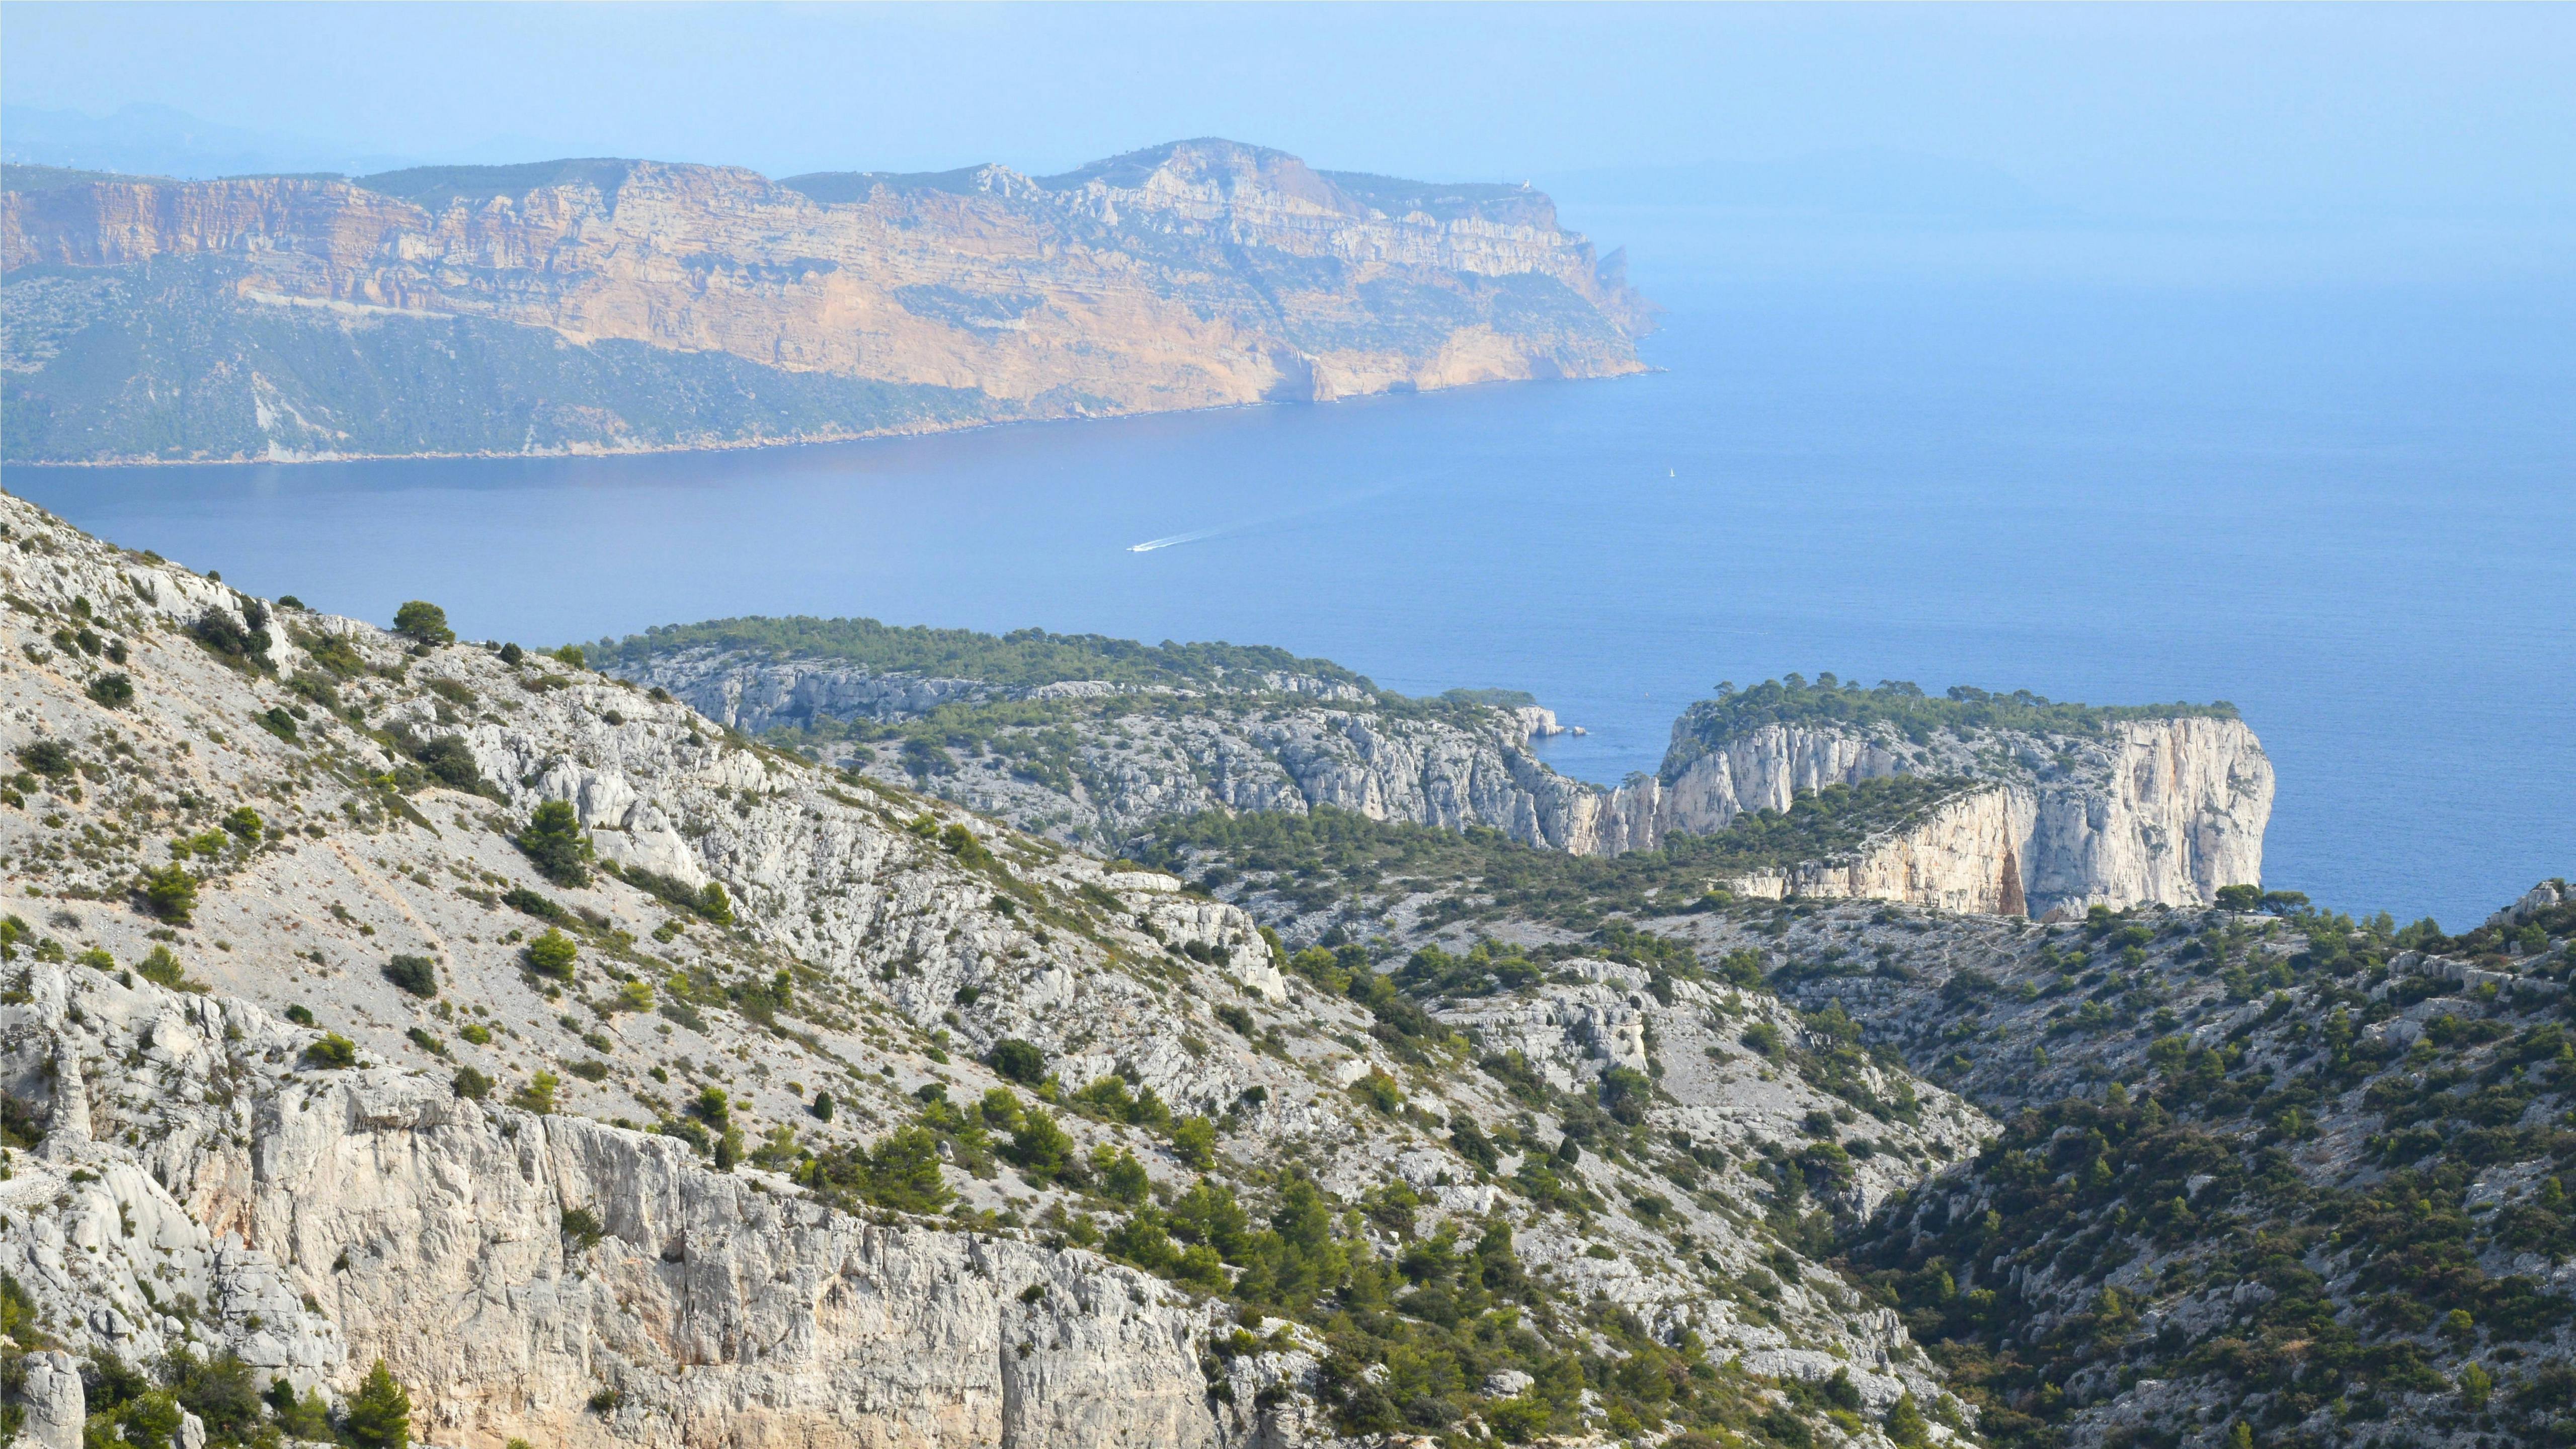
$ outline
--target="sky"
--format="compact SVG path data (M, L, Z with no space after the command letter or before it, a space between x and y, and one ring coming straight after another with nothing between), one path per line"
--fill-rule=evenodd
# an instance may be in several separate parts
M1657 186L1685 167L1738 184L1793 185L1800 175L1918 169L1931 184L2123 218L2370 216L2568 217L2576 202L2576 6L1296 6L101 5L13 2L0 7L0 87L13 159L59 136L62 110L103 117L131 105L164 106L302 166L619 154L746 165L773 175L828 169L937 169L996 160L1039 174L1164 140L1213 134L1278 146L1326 167L1426 177Z

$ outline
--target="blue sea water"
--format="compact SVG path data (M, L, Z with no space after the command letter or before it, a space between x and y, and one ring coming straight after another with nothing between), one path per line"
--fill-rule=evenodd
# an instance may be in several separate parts
M2097 702L2231 699L2263 738L2280 775L2266 879L2336 907L2467 925L2544 876L2576 875L2576 296L2563 233L2162 235L2134 228L2042 237L1753 223L1719 214L1596 211L1594 230L1630 239L1640 285L1671 307L1644 376L772 450L623 458L6 471L5 486L110 539L221 572L240 587L382 621L407 597L440 601L465 635L551 643L735 613L866 614L891 621L1271 643L1340 661L1408 693L1493 684L1528 689L1590 734L1545 747L1558 769L1606 782L1658 763L1673 715L1716 684L1800 672L1979 686Z

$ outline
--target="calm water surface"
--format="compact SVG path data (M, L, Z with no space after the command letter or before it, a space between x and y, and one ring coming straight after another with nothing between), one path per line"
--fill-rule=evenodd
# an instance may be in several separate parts
M2541 877L2576 874L2576 293L2562 279L2217 268L2218 280L2117 266L2037 267L1994 251L1932 276L1788 247L1713 249L1708 232L1675 226L1647 290L1674 306L1642 377L778 450L618 459L8 471L6 485L100 534L320 608L386 621L404 598L439 600L465 635L551 643L735 613L867 614L891 621L1271 643L1337 660L1409 693L1481 684L1528 688L1591 735L1549 747L1560 770L1607 782L1658 763L1673 714L1716 684L1798 671L2015 689L2098 702L2232 699L2263 738L2281 776L2266 876L2339 907L2468 924Z

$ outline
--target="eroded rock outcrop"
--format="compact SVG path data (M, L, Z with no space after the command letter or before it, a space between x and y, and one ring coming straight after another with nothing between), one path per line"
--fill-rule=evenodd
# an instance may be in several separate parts
M41 1165L0 1183L0 1262L54 1322L81 1322L95 1341L138 1363L175 1348L238 1352L256 1368L306 1386L346 1382L379 1355L424 1394L422 1427L434 1441L665 1444L793 1441L813 1445L1209 1446L1225 1439L1195 1360L1207 1315L1153 1279L1081 1252L1051 1252L1016 1240L849 1219L760 1181L711 1172L678 1140L461 1100L441 1082L386 1068L298 1078L295 1058L311 1035L243 1003L120 986L102 973L37 966L26 1004L0 1008L0 1073L23 1102L46 1103L48 1069L61 1059L112 1085L114 1136L100 1141L57 1123ZM60 1419L61 1383L30 1374L30 1431L44 1444ZM600 1236L565 1229L572 1210L593 1213ZM144 1063L121 1065L125 1042L149 1040Z

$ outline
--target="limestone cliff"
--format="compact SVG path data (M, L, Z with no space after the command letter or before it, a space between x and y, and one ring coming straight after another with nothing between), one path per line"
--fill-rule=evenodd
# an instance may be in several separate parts
M1749 810L1782 809L1801 791L1903 775L1951 775L1992 780L1991 799L1963 800L1913 834L1847 868L1822 872L1804 893L1885 896L1927 904L1984 901L1978 908L2045 916L2146 902L2206 906L2223 885L2260 882L2262 840L2275 786L2269 761L2251 730L2232 714L2146 713L2019 728L1966 724L1927 732L1919 742L1882 723L1766 724L1705 739L1700 715L1685 716L1661 776L1629 787L1603 813L1627 828L1600 838L1610 848L1650 848L1667 834L1721 831Z
M1827 787L1905 776L1956 778L1981 784L1851 853L1736 880L1741 893L1879 897L1953 909L2047 916L2144 902L2207 905L2221 885L2257 882L2274 782L2258 740L2232 712L2057 707L2000 725L1959 700L1909 700L1931 724L1831 717L1738 724L1724 699L1684 714L1661 773L1608 790L1554 773L1528 749L1531 738L1557 729L1552 712L1459 701L1399 701L1351 680L1274 670L1182 685L1116 685L1103 681L997 684L814 658L698 646L627 651L619 667L727 724L756 733L862 719L886 727L943 720L986 742L961 759L943 746L873 751L827 742L828 754L888 781L931 785L950 798L1066 840L1114 850L1162 819L1207 810L1302 811L1324 806L1440 828L1492 827L1526 843L1591 856L1656 848L1674 835L1708 835ZM979 709L1057 700L1063 720L982 727ZM1837 700L1849 691L1800 685L1797 698ZM1036 760L1037 739L1059 739Z
M238 1353L261 1374L322 1387L379 1356L424 1394L419 1429L432 1442L699 1444L785 1437L815 1445L1213 1445L1223 1438L1193 1348L1206 1334L1206 1312L1134 1270L1001 1238L857 1221L738 1176L711 1173L677 1140L462 1100L442 1082L387 1067L299 1081L295 1059L309 1035L240 1001L179 995L81 968L36 965L17 1005L0 1006L0 1074L21 1101L55 1103L42 1155L0 1184L0 1263L51 1317L139 1364L175 1349ZM596 1215L596 1241L563 1228L574 1209Z
M742 169L617 160L424 169L356 179L99 180L0 195L0 259L9 274L9 457L77 459L605 450L842 437L1010 418L1089 416L1633 371L1649 309L1538 194L1520 186L1435 186L1319 171L1277 151L1204 139L1177 143L1042 179L994 165L932 176L850 173L771 180ZM126 396L156 383L196 389L186 402ZM348 371L405 369L397 391Z

